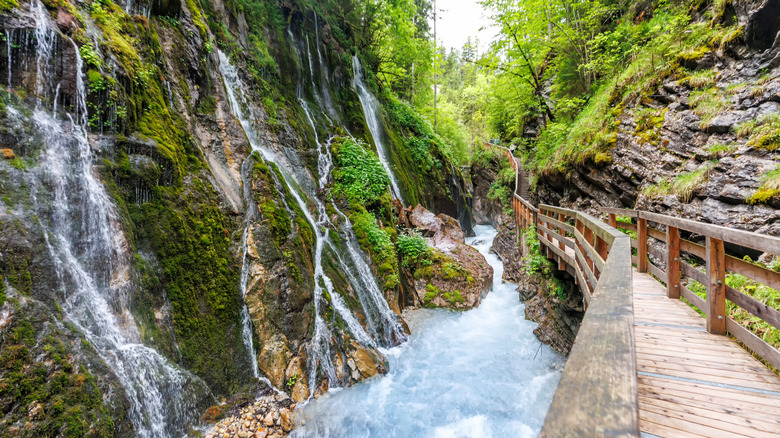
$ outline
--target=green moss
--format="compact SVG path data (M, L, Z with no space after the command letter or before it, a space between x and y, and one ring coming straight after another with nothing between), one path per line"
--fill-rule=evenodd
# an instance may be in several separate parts
M746 201L751 204L767 203L771 199L780 196L780 167L779 167L764 173L761 177L761 184L754 194L749 197Z
M13 9L18 7L18 1L16 0L0 0L0 11L5 12L11 12Z
M771 151L780 148L780 115L776 114L766 114L757 119L750 120L737 125L734 129L738 137L744 138L748 137L747 145L759 149L765 149Z
M0 435L9 436L9 426L19 421L26 423L26 431L32 436L76 436L107 437L114 436L114 423L94 376L82 366L75 366L63 343L49 334L36 343L34 329L20 311L11 327L15 335L0 347L0 396L4 401L6 422L0 425ZM29 421L28 407L39 404L41 409L34 421Z

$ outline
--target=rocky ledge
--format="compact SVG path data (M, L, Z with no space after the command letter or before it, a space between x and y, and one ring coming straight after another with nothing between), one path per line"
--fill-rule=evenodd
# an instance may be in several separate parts
M241 408L234 414L220 421L206 434L206 438L226 438L230 437L247 438L281 438L287 436L294 426L292 412L296 405L290 397L284 394L279 394L260 397L251 404Z
M416 265L404 267L403 284L405 300L408 305L416 307L440 307L456 309L466 309L477 307L492 285L493 270L481 253L465 243L465 236L460 224L455 218L442 214L436 215L417 204L415 208L398 209L399 224L407 228L421 233L426 239L432 251L430 256L423 262Z

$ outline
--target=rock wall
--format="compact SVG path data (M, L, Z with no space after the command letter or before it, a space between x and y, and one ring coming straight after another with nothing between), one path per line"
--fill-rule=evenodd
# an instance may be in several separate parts
M215 397L226 396L252 380L252 362L272 383L300 401L312 391L328 390L322 379L311 389L305 376L319 364L309 358L314 331L314 231L284 180L283 172L297 172L302 185L315 188L320 176L317 141L341 131L317 117L310 127L307 104L339 121L354 135L370 139L358 98L350 86L351 68L344 30L313 12L302 2L119 2L70 3L39 0L0 7L0 24L7 43L0 46L0 150L0 327L4 340L19 330L24 334L0 345L2 381L25 385L0 385L3 413L0 434L57 435L133 435L129 402L114 374L63 315L59 304L68 294L69 283L59 278L43 226L55 214L45 188L34 185L31 175L39 173L44 144L32 124L33 111L45 110L65 126L69 118L85 117L93 172L98 175L117 213L116 233L123 236L128 263L127 284L128 313L138 326L139 342L156 350L168 361L202 379ZM437 155L436 185L415 166L406 171L409 193L433 210L468 217L469 199L462 176L447 157ZM335 334L332 340L337 379L343 386L387 370L383 355L356 342L331 307L323 310ZM253 132L248 132L236 116L221 68L227 57L245 88ZM334 252L326 252L324 267L359 322L367 320ZM248 352L242 330L243 290L258 356ZM286 166L283 170L252 154L254 141L278 156ZM390 122L384 122L402 157L408 132ZM51 53L43 53L43 32L44 26L53 32ZM60 383L43 394L33 389L48 378ZM343 246L344 233L333 232L334 247ZM86 99L87 114L76 114L80 97ZM310 199L305 200L309 213L316 211ZM320 55L302 51L325 47ZM215 399L203 396L201 409ZM313 77L315 58L321 78ZM81 82L87 95L79 96Z
M639 96L624 109L620 117L616 143L607 164L588 163L567 175L546 176L540 179L538 194L543 202L586 211L598 215L599 206L636 208L773 235L780 235L780 204L777 191L766 186L767 174L777 168L780 123L780 48L777 19L769 12L777 9L777 1L741 2L723 20L735 20L742 26L743 36L730 45L697 55L680 68L668 72L651 91Z

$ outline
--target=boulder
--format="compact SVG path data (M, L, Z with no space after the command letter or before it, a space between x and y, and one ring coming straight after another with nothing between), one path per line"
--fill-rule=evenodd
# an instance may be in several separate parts
M424 263L420 262L415 266L405 266L402 270L404 280L402 284L405 291L407 305L461 309L466 309L478 306L491 287L493 278L493 270L482 254L472 247L466 244L464 233L456 219L443 214L436 215L419 205L402 210L399 216L399 223L405 223L425 236L433 253Z

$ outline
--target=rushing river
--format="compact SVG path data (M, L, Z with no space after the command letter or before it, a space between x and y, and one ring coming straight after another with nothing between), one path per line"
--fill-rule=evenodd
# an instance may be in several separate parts
M499 259L488 251L497 232L489 226L476 226L476 237L466 240L484 255L494 270L493 288L478 308L467 312L421 309L405 315L413 333L406 344L384 351L390 363L390 373L347 389L333 391L307 405L299 414L295 438L312 437L352 438L357 437L473 437L477 438L534 437L538 434L558 383L564 358L538 341L533 332L536 324L524 319L524 306L519 301L515 283L502 283L503 266Z

